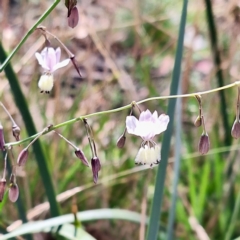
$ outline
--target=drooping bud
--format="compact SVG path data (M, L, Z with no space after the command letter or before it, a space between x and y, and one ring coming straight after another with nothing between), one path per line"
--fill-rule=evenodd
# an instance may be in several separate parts
M231 133L232 137L238 139L240 136L240 122L236 120L235 120L233 125L232 128Z
M198 148L200 153L202 154L206 154L209 150L210 146L210 141L207 133L203 133L201 136L199 143L199 144Z
M4 196L6 184L6 179L2 178L4 179L1 179L0 184L0 202L2 202Z
M0 122L0 150L5 151L5 143L3 129L3 127Z
M18 166L23 166L25 165L28 158L28 148L24 148L20 153L18 156L17 161Z
M16 202L19 196L19 189L17 184L15 183L11 183L9 187L9 200L12 202Z
M76 6L77 2L77 0L65 0L65 6L67 7L68 11L67 17L69 17L74 6Z
M83 152L83 151L78 148L77 149L75 152L76 156L81 160L83 164L89 167L89 165L88 161Z
M19 135L20 137L20 129L18 125L16 124L15 123L12 127L12 131L14 138L15 136L16 141L19 141L20 140Z
M98 179L98 172L100 171L101 167L100 161L98 157L96 157L96 156L92 158L91 161L92 170L94 183L96 184Z
M120 136L117 142L117 147L121 149L122 148L123 148L125 144L126 138L125 134L124 134Z
M194 124L196 127L200 127L202 124L202 118L199 116L198 116L195 121Z
M78 10L76 6L74 6L71 11L70 16L68 18L68 26L72 28L76 27L78 23L79 19L79 15Z

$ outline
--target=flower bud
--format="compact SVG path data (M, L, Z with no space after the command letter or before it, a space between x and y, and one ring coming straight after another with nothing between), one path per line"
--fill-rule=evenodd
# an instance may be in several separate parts
M200 127L202 124L202 118L199 116L198 116L195 121L194 124L196 127Z
M17 184L15 183L10 183L9 192L9 200L12 202L16 202L19 196L19 189Z
M6 184L6 179L2 178L4 179L1 179L0 184L0 202L2 202L4 196Z
M26 148L24 148L20 153L18 157L17 162L18 166L24 166L25 165L28 158L28 149Z
M3 130L3 127L0 123L0 150L5 151L5 145L4 147L5 143Z
M19 141L20 140L19 135L20 137L20 129L18 125L14 124L12 127L12 131L14 138L15 136L16 141Z
M199 144L198 148L200 153L202 154L206 154L209 150L210 146L210 143L209 138L207 133L203 133L201 136L199 143Z
M76 156L81 160L84 165L89 166L89 165L88 161L83 152L83 151L78 148L75 152Z
M68 26L72 28L76 27L78 23L79 19L79 15L78 10L76 6L75 6L71 9L70 16L68 18Z
M232 137L238 139L240 136L240 122L236 120L235 120L233 125L232 128L231 133Z
M96 156L92 158L91 161L92 170L94 183L96 184L98 179L98 172L100 171L101 167L100 161L98 157L96 157Z
M117 143L117 147L121 149L122 148L124 147L126 139L126 136L125 135L121 135L118 140Z

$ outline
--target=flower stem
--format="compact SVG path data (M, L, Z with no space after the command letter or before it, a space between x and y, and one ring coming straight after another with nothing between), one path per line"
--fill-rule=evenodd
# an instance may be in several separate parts
M0 72L2 72L6 66L10 61L12 58L24 43L33 32L40 23L52 12L55 7L59 4L60 0L55 0L53 4L48 8L38 20L29 30L22 39L19 43L6 59L2 64L0 67Z
M236 82L217 88L201 92L199 92L187 94L176 95L162 96L147 98L143 100L136 102L136 104L140 104L151 101L158 100L165 100L169 99L178 98L195 97L197 95L203 95L216 92L219 91L230 88L240 85L240 81L236 81ZM74 118L56 125L43 132L41 135L45 135L47 133L51 131L74 123L79 121L83 121L83 119L92 117L96 116L105 115L107 114L119 112L127 109L132 108L132 103L129 104L115 109L112 109L104 111L97 112L81 116L81 117ZM26 138L21 140L21 141L6 143L5 146L6 148L11 146L18 145L33 139L39 135L39 133L38 133Z

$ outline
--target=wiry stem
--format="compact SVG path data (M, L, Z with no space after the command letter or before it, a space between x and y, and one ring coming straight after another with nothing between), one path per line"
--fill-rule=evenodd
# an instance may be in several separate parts
M217 88L201 92L199 92L187 94L176 95L162 96L147 98L143 100L136 102L136 104L140 104L151 101L158 100L165 100L169 99L178 98L195 97L197 95L204 95L212 93L240 85L240 81L236 81L236 82ZM114 109L103 111L93 113L81 116L81 117L74 118L51 127L44 131L41 135L43 135L51 131L74 123L80 121L84 121L84 119L90 118L90 117L103 115L113 113L119 112L133 107L131 102L130 104ZM31 136L20 141L7 143L5 145L6 148L12 146L21 144L35 138L40 134L38 133Z

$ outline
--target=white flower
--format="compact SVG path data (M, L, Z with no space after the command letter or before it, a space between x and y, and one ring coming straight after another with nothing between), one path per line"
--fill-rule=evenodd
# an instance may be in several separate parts
M143 140L141 147L136 157L135 162L137 164L146 164L151 166L160 162L161 158L160 152L160 148L153 140L154 136L166 130L169 122L169 115L161 114L158 118L158 114L156 111L152 114L148 109L140 114L139 120L133 116L128 116L126 119L126 126L128 133L133 134L137 136L140 136Z
M59 48L58 47L55 51L54 49L50 47L45 47L41 53L36 52L35 55L38 61L38 62L42 67L45 70L43 75L40 78L38 85L42 92L48 93L52 90L54 81L53 74L57 69L64 67L70 62L70 59L66 59L60 62L61 53L61 49Z

